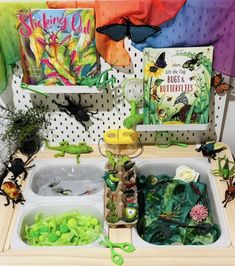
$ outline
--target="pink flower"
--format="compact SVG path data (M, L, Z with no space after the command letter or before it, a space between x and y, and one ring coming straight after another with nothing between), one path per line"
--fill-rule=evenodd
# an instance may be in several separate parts
M190 212L190 216L192 220L198 223L203 221L203 220L207 219L208 215L208 210L205 206L201 204L198 204L193 207L192 208Z

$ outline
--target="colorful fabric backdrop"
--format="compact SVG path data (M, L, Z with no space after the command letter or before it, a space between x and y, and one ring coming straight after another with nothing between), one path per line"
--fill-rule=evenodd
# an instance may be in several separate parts
M48 6L51 8L72 8L91 7L95 8L96 20L96 27L100 27L106 25L114 23L121 23L124 17L128 17L133 24L140 25L148 24L149 25L158 25L163 23L174 17L185 2L187 0L136 0L132 1L126 0L105 0L107 1L99 0L95 0L81 1L77 0L72 2L56 1L48 1ZM131 60L129 54L125 49L123 40L116 42L111 40L108 36L98 33L96 33L96 42L97 50L101 55L109 64L119 66L128 66Z
M143 44L133 45L140 50L146 47L173 47L214 45L214 56L213 69L223 74L230 76L235 76L235 0L212 0L208 1L202 0L187 0L186 4L182 7L177 16L173 19L160 26L162 30L157 34L148 38Z
M20 60L20 54L18 34L16 27L16 17L15 15L19 9L38 8L46 8L46 3L42 1L37 3L23 2L18 3L10 2L12 3L6 2L0 3L0 94L6 89L8 82L8 76L12 73L12 69L16 62Z

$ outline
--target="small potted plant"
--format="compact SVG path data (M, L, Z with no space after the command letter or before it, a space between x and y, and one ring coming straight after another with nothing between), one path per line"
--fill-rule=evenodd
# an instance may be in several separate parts
M1 138L3 141L7 141L9 146L15 145L18 150L22 153L26 155L30 155L35 154L39 150L43 136L41 131L49 124L49 120L47 114L48 109L43 106L30 108L24 109L26 110L17 109L13 107L5 107L1 106L2 112L0 116L3 120L6 120L6 129Z

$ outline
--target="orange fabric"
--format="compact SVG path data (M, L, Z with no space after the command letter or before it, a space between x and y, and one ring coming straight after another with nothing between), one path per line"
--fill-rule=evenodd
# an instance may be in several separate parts
M128 17L133 24L140 25L159 25L169 20L175 16L186 1L187 0L86 0L80 1L78 0L65 2L63 1L48 1L47 4L49 8L95 8L96 22L96 27L100 27L106 25L114 23L122 23L122 17ZM107 36L96 32L96 43L97 49L100 54L109 64L117 66L128 66L131 61L129 54L125 49L123 40L116 42L112 40Z

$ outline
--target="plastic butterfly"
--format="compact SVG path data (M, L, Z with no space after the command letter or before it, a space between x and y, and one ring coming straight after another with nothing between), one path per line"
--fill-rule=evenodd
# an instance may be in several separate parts
M158 72L156 71L160 68L164 68L168 65L167 64L165 60L165 52L164 52L160 54L157 59L155 63L154 62L152 66L150 66L149 71L153 73Z
M148 25L135 25L131 23L128 19L124 18L124 19L126 23L122 24L112 24L97 28L96 31L100 33L108 35L112 40L117 41L123 40L125 36L129 37L132 41L136 43L140 43L150 36L160 31L160 28L156 26Z
M185 105L188 105L188 99L186 95L185 96L185 92L184 92L180 94L176 99L174 103L174 105L181 103Z
M231 85L224 82L223 83L224 79L221 74L216 74L212 79L212 86L214 86L216 91L216 93L220 94L226 91L228 91L233 88Z
M181 66L184 68L186 68L190 70L191 71L193 71L195 68L195 66L200 66L202 57L203 57L203 52L199 52L201 53L198 53L193 57L189 60L188 60Z

